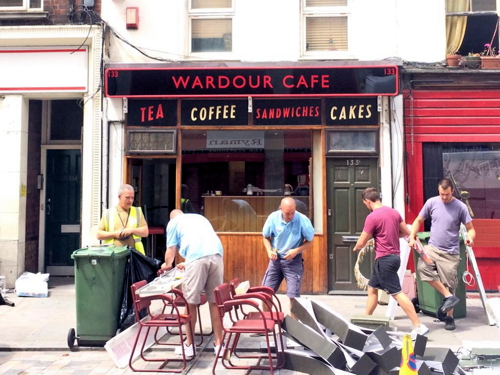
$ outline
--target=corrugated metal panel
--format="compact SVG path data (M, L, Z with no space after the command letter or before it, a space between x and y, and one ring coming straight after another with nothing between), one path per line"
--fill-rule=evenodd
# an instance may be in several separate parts
M433 91L417 90L412 92L407 91L404 95L404 112L407 141L410 136L415 141L423 141L418 137L425 137L428 142L429 138L424 135L444 135L448 139L440 139L434 138L435 141L454 141L453 136L474 134L476 139L479 135L483 135L485 141L500 140L500 91L476 90L465 91L461 90L451 91ZM493 140L491 136L496 136Z

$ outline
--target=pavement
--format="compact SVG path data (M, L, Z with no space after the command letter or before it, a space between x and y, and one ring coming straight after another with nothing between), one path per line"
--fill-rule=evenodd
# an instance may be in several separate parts
M11 291L7 291L6 298L16 306L0 305L0 375L23 374L72 374L76 375L97 374L138 374L127 367L122 369L116 367L114 361L103 347L74 347L70 350L68 346L68 336L69 330L76 327L76 304L74 280L72 277L51 277L49 281L49 294L48 298L18 297ZM468 292L466 302L467 317L456 320L457 329L453 331L446 331L443 323L432 316L420 313L419 316L422 322L429 327L427 347L446 347L457 353L465 343L481 346L486 342L496 342L500 344L500 328L496 326L489 326L481 301L476 293ZM330 295L303 295L302 297L319 301L347 319L364 313L366 296ZM193 374L211 374L214 359L213 340L210 336L198 350L198 355L189 364L186 373ZM390 321L391 330L409 331L411 323L399 306L397 307L394 319ZM246 336L240 341L245 350L258 352L263 338ZM210 331L209 308L205 304L202 308L202 320L205 333ZM289 313L288 298L283 295L279 295L285 313ZM384 316L388 306L379 305L374 314ZM217 374L243 373L239 371L228 372L219 364L216 370ZM163 354L165 350L173 350L173 346L165 349L155 349L151 352L156 356ZM291 370L280 370L275 373L286 375L301 373ZM500 297L500 293L492 293L489 297ZM265 371L259 372L255 371L251 373L270 373Z

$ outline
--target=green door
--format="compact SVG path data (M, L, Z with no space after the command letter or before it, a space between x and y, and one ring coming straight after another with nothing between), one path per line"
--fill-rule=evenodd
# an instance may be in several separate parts
M81 210L81 152L78 148L68 150L47 150L45 218L45 266L47 271L55 275L67 274L69 269L73 269L73 261L70 255L80 247L80 234L81 228L80 224Z
M355 280L354 269L358 254L352 251L357 239L362 231L365 219L369 211L364 205L361 199L361 192L368 187L378 187L378 179L377 158L367 159L345 158L347 159L327 159L327 189L328 218L327 223L328 227L329 289L330 293L345 293L360 292ZM369 255L362 263L360 270L365 277L370 278L373 256Z

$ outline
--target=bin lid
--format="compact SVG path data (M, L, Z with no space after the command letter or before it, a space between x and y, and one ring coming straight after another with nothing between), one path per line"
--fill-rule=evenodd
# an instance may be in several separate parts
M423 240L427 242L429 240L430 236L430 232L419 232L418 234L417 232L417 236L421 241Z
M74 259L80 257L108 257L119 258L127 256L130 254L130 249L128 246L120 247L122 246L106 245L101 245L97 246L92 246L76 250L72 253L71 258Z

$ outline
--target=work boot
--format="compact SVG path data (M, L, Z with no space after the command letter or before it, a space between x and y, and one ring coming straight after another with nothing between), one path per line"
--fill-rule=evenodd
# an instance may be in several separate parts
M455 319L451 316L446 316L444 322L445 320L445 329L451 331L451 330L455 330L456 328L454 320Z
M460 300L458 297L452 295L448 297L443 300L443 304L441 308L441 311L446 314L447 313L455 306L457 305Z

